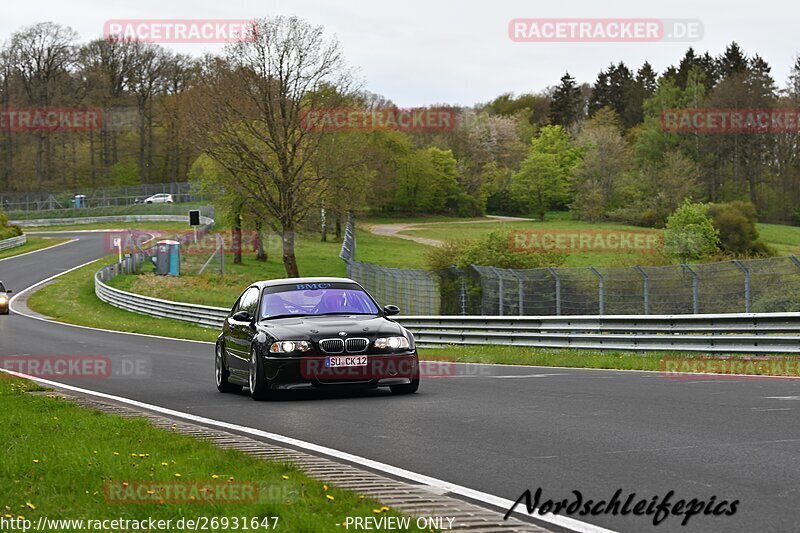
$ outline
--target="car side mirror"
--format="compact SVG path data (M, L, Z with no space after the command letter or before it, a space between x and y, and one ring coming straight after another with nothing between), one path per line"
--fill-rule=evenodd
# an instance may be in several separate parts
M391 316L396 315L400 313L400 308L395 305L386 305L384 308L384 312L386 316Z
M248 322L252 320L252 318L250 315L247 311L239 311L234 314L230 317L234 320L241 322Z
M13 293L13 290L6 290L6 292L5 290L6 294L10 294Z

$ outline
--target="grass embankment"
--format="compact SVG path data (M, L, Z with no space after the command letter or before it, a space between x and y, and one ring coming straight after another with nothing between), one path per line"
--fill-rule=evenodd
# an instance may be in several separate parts
M243 290L254 281L285 277L280 240L268 237L265 241L268 258L267 262L256 261L253 250L244 250L242 264L233 264L233 254L226 254L224 267L225 273L223 279L218 276L218 263L211 264L202 276L196 275L213 250L186 248L182 255L182 276L170 278L152 275L152 266L143 265L143 274L118 276L110 282L111 286L145 295L177 301L224 307L230 307ZM357 256L361 261L388 266L397 266L405 268L421 268L426 246L392 237L378 236L359 230L357 237ZM304 235L297 240L296 252L301 276L325 276L342 277L346 275L345 263L339 257L341 242L320 242L317 235Z
M0 259L3 259L42 249L62 243L67 241L69 239L55 238L49 238L32 236L28 236L24 245L1 251L0 252Z
M289 465L258 459L237 451L225 450L181 434L155 428L143 419L130 419L82 408L59 398L57 394L32 394L27 391L42 390L37 384L3 375L0 379L0 425L3 429L3 459L0 464L0 516L6 519L22 517L35 523L41 516L51 519L85 519L172 520L173 525L165 530L177 530L176 521L181 518L212 517L246 520L278 517L276 528L274 519L269 522L269 530L290 531L338 531L347 515L362 516L399 515L377 503L352 492L325 485ZM170 498L165 487L187 487L187 496ZM212 531L243 529L217 526ZM51 523L47 530L69 530L73 528L56 528ZM143 491L138 490L139 484L148 484ZM266 530L262 522L257 530Z
M35 292L28 300L28 305L32 310L63 322L106 329L205 341L214 341L219 333L212 329L199 327L180 321L147 316L122 310L100 301L94 293L94 275L102 266L116 262L116 256L110 256L61 276L52 283Z

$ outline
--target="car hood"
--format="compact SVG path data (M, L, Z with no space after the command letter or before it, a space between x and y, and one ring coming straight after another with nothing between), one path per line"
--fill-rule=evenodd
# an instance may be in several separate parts
M364 337L371 340L380 336L397 335L405 334L403 328L398 324L383 317L353 315L355 316L331 316L287 318L264 320L258 323L259 328L269 335L278 340L317 340L335 337L341 337L340 333L345 332L347 337Z

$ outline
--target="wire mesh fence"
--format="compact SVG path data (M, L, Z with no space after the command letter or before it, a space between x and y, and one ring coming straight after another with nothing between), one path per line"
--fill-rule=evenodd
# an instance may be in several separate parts
M391 268L355 261L354 221L350 217L341 256L347 263L348 276L360 283L384 304L392 303L400 306L405 315L495 315L499 316L598 315L645 315L762 312L800 312L800 261L795 256L687 265L650 266L619 268L562 268L506 269L475 265L462 269L454 267L439 272Z
M164 183L143 184L134 186L102 187L89 190L85 189L78 189L55 192L42 191L36 192L0 192L0 206L7 212L50 211L63 211L79 208L94 208L127 206L145 203L151 197L158 194L168 194L172 196L171 201L175 203L206 201L207 197L198 193L189 182L170 182ZM79 206L75 203L77 195L83 195ZM159 202L158 198L150 201Z

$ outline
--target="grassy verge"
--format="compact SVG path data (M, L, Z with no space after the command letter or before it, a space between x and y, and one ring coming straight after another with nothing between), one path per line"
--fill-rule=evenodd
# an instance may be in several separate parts
M94 292L94 273L104 265L116 262L116 257L110 256L73 271L58 278L52 283L35 292L28 300L28 306L35 311L63 322L99 328L195 340L214 341L218 333L212 329L195 326L181 321L152 317L122 310L106 304L98 299Z
M202 276L196 275L211 253L209 250L184 249L182 256L182 276L176 277L153 276L151 265L143 265L143 274L117 276L109 284L120 289L160 298L214 306L229 307L249 284L257 280L286 277L279 240L275 239L266 239L267 262L258 262L252 250L244 250L242 264L233 264L233 254L225 254L225 274L223 278L218 277L218 264L211 265ZM409 268L420 268L426 246L396 238L372 235L365 231L359 231L357 256L360 260L382 265ZM298 238L296 251L301 276L328 276L341 277L346 275L345 263L339 258L341 243L332 241L320 242L317 235L305 235Z
M49 238L32 236L28 236L24 245L1 251L0 252L0 259L11 257L53 246L66 241L69 239L55 238Z
M42 516L52 519L99 519L160 520L201 517L253 518L278 517L276 529L283 531L336 531L347 516L399 515L377 503L352 492L326 486L289 465L257 459L237 451L225 450L180 434L155 428L143 419L129 419L84 409L61 399L55 394L31 394L27 391L41 389L31 382L6 377L0 380L0 424L3 428L4 457L0 467L0 518L22 517L35 523ZM171 498L157 485L194 488L195 497ZM142 483L156 487L152 494L137 492L132 489ZM203 487L221 486L230 490L214 500L218 490L202 491ZM174 524L169 530L179 530Z

